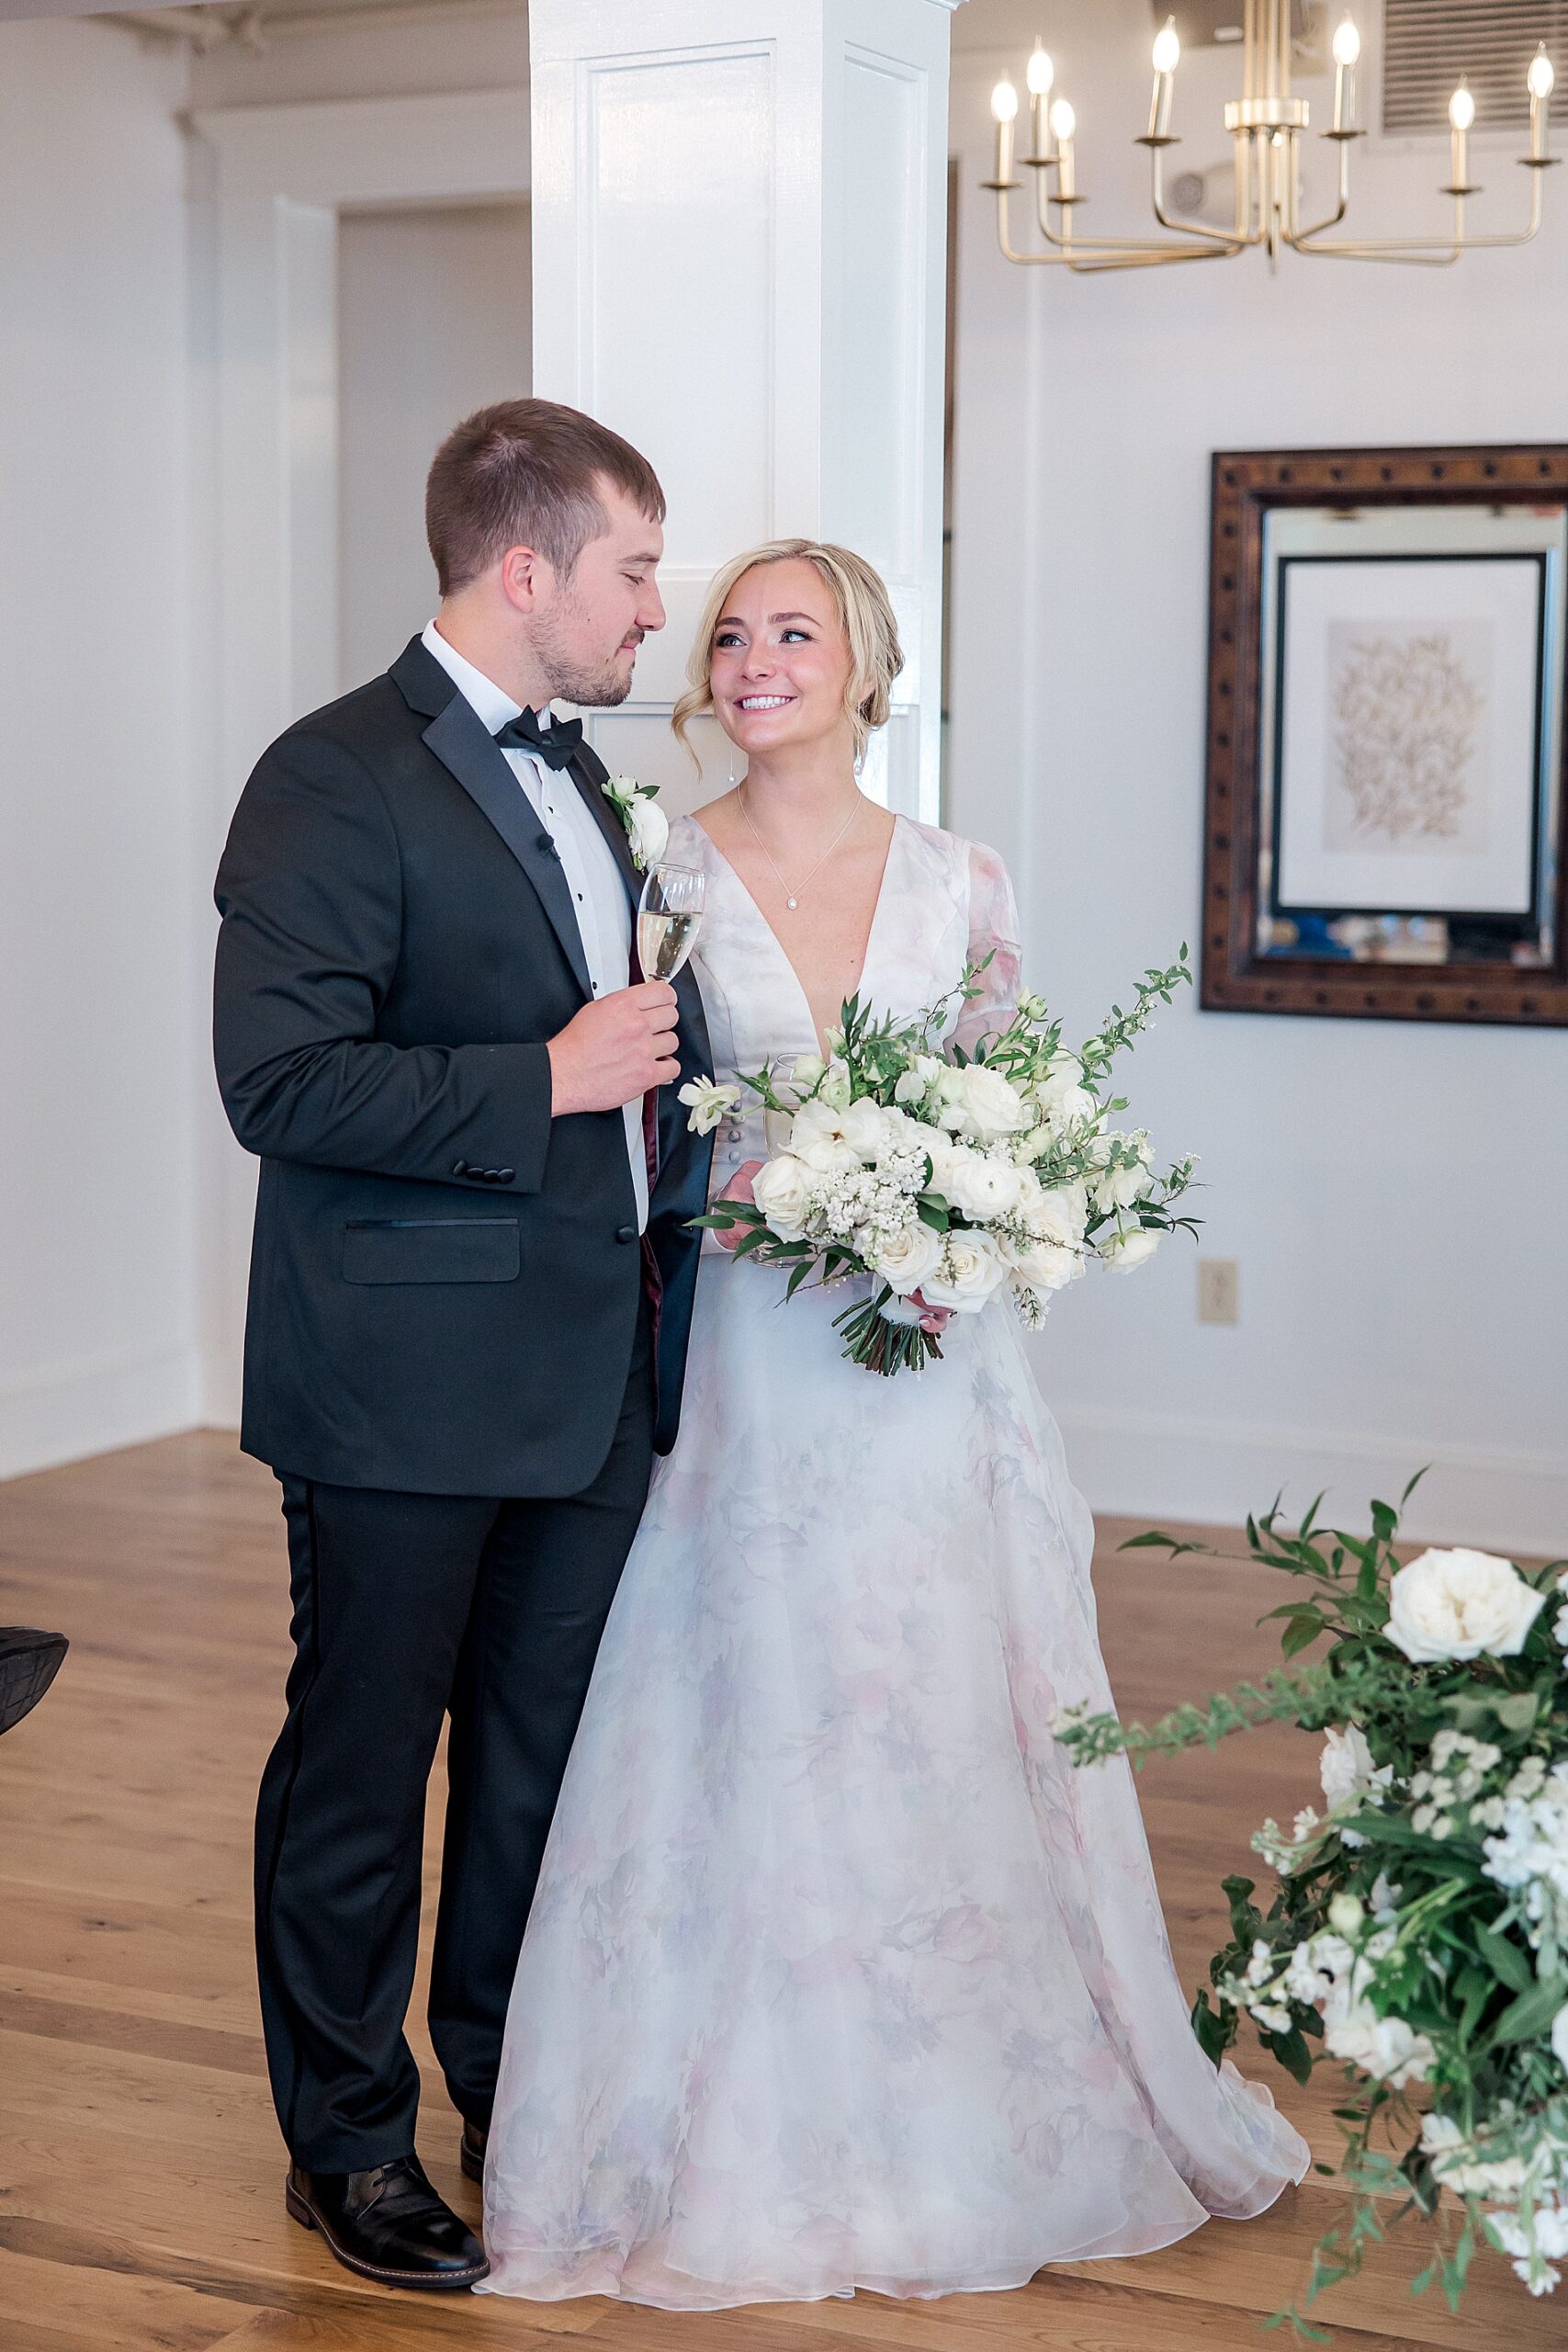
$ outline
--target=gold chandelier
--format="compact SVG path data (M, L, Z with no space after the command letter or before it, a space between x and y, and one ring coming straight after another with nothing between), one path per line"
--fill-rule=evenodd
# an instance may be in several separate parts
M1085 200L1077 184L1075 109L1055 87L1054 62L1038 41L1026 67L1030 153L1015 159L1033 178L1037 223L1045 246L1020 250L1011 243L1010 199L1025 184L1014 175L1019 92L1009 76L991 94L996 128L995 177L981 184L997 194L998 240L1006 259L1022 265L1047 264L1086 273L1227 257L1259 245L1274 262L1284 246L1302 254L1445 266L1469 250L1521 244L1534 237L1541 224L1549 111L1555 74L1542 44L1528 70L1531 148L1518 162L1531 174L1529 223L1513 233L1474 235L1466 227L1466 201L1481 191L1470 179L1469 135L1475 118L1475 99L1462 78L1450 101L1450 175L1440 193L1452 201L1452 231L1427 237L1365 240L1333 236L1348 209L1350 148L1363 133L1356 124L1359 33L1348 15L1334 35L1335 90L1332 126L1317 133L1337 150L1337 199L1333 209L1310 224L1300 220L1300 153L1309 127L1309 105L1291 92L1291 0L1245 0L1244 94L1224 109L1235 150L1234 225L1219 229L1172 214L1163 183L1165 151L1179 143L1170 129L1180 45L1173 17L1156 35L1153 46L1154 82L1147 131L1136 141L1150 152L1152 209L1165 238L1083 237L1075 227L1077 207Z

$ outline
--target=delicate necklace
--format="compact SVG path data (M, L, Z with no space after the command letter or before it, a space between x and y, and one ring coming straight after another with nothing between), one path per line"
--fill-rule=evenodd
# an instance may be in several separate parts
M782 874L751 819L743 785L738 792L741 811L757 844L784 892L786 907L792 910L796 909L799 897L840 843L858 815L863 797L857 793L856 802L844 824L802 881L792 888Z

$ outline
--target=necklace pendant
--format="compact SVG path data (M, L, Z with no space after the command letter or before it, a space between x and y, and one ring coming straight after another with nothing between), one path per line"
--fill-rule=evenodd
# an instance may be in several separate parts
M790 910L795 910L798 904L796 898L793 896L789 896L786 899L786 907Z

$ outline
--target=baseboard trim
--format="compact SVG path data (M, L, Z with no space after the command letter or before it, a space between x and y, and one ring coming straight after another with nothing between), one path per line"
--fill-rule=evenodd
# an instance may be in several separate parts
M1447 1447L1437 1439L1248 1424L1219 1424L1178 1415L1066 1410L1059 1415L1072 1477L1095 1510L1108 1515L1235 1525L1269 1505L1282 1487L1287 1508L1297 1512L1326 1487L1325 1516L1337 1516L1353 1531L1364 1526L1368 1500L1375 1494L1395 1504L1407 1478L1425 1464L1430 1465L1406 1509L1403 1532L1422 1542L1463 1543L1509 1553L1568 1555L1568 1457L1520 1450Z
M191 1429L200 1423L200 1363L194 1347L153 1351L124 1350L48 1370L0 1391L0 1480L16 1477Z

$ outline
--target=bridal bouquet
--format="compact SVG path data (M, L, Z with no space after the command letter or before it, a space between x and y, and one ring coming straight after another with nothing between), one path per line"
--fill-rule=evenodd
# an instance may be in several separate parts
M1272 1511L1247 1527L1252 1556L1295 1580L1297 1591L1277 1610L1286 1660L1326 1639L1321 1658L1142 1726L1069 1709L1057 1734L1080 1764L1123 1751L1135 1762L1266 1721L1289 1721L1325 1735L1319 1769L1325 1804L1302 1811L1288 1832L1267 1821L1252 1843L1279 1882L1266 1912L1247 1876L1224 1880L1232 1933L1192 2013L1200 2041L1216 2063L1249 2018L1269 2052L1301 2080L1325 2059L1346 2069L1341 2176L1353 2194L1348 2222L1320 2242L1304 2302L1359 2268L1368 2242L1382 2236L1377 2200L1393 2197L1434 2225L1438 2247L1414 2289L1440 2283L1455 2309L1479 2238L1506 2254L1532 2295L1553 2289L1568 2247L1568 1576L1562 1562L1528 1571L1479 1551L1430 1549L1402 1567L1393 1549L1397 1512L1373 1502L1369 1538L1315 1526L1314 1509L1294 1533ZM1154 1532L1134 1540L1178 1555L1208 1549ZM1292 2309L1297 2335L1326 2340Z
M769 1112L770 1155L755 1178L752 1202L716 1201L699 1226L745 1228L735 1253L792 1267L789 1295L811 1276L827 1284L858 1273L875 1278L874 1295L835 1317L851 1360L886 1375L942 1355L936 1332L921 1326L933 1308L974 1314L1004 1291L1027 1326L1039 1324L1051 1295L1078 1275L1090 1259L1126 1272L1151 1258L1164 1230L1192 1223L1170 1209L1192 1180L1190 1158L1156 1175L1146 1135L1109 1125L1126 1101L1103 1095L1110 1066L1190 975L1184 949L1175 967L1145 974L1128 1012L1118 1008L1077 1051L1067 1051L1043 1000L1026 994L1002 1029L981 1038L970 1053L941 1044L954 1001L973 998L983 964L968 967L956 989L909 1024L876 1020L856 996L845 1002L826 1058L811 1055L726 1085L700 1079L680 1089L694 1132L708 1132L751 1091Z

